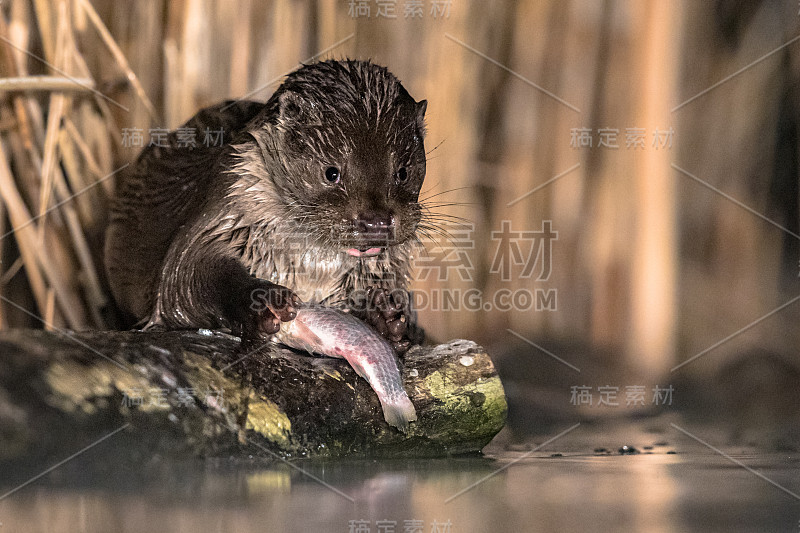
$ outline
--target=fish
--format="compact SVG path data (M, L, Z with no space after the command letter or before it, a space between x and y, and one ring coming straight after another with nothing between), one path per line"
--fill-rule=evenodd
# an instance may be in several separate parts
M273 336L275 340L292 348L331 357L344 358L361 378L366 380L378 396L386 422L404 433L408 433L409 423L417 420L416 410L404 388L394 350L378 333L356 317L339 309L317 305L304 305L298 309L295 319L282 324L280 331Z

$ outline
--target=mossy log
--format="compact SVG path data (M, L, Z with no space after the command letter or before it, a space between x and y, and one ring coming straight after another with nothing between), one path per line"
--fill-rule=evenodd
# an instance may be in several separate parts
M268 452L284 456L431 456L477 452L504 426L507 408L503 388L488 354L473 342L460 340L436 346L412 347L400 364L406 388L419 416L406 435L386 424L376 395L344 360L310 356L268 343L252 352L244 352L237 337L204 330L193 332L100 332L66 333L18 330L0 333L0 461L15 460L36 451L38 455L48 455L85 442L85 433L101 435L124 426L124 446L137 446L161 455L194 453L204 456L244 456Z

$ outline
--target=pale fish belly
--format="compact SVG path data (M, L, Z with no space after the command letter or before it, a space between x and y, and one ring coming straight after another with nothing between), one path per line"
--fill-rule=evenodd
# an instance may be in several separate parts
M377 395L382 406L386 422L402 431L407 433L409 423L416 420L416 411L404 389L395 354L390 345L378 334L357 318L340 310L321 306L305 306L299 310L296 318L292 321L282 324L281 329L274 337L278 341L291 347L313 353L346 359L356 372L368 382Z

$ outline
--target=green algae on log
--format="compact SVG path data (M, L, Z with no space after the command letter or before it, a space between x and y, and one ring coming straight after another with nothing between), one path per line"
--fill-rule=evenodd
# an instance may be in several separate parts
M271 344L243 353L236 337L208 330L175 332L107 332L60 333L31 330L0 332L0 462L12 460L35 451L42 456L68 449L72 436L113 430L128 424L117 444L163 455L192 453L204 456L245 456L272 452L285 457L350 455L402 457L431 456L477 452L504 426L507 408L503 388L488 354L474 342L459 340L436 346L415 346L405 355L401 367L406 388L419 416L406 435L385 424L378 397L344 360L310 356Z

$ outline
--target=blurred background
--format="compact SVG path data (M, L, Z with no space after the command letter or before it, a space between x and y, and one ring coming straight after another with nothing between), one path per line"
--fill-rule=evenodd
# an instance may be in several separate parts
M416 293L421 323L433 339L470 338L490 348L509 395L511 432L543 431L558 419L622 417L684 409L698 417L726 421L730 439L764 439L797 449L800 417L800 188L800 41L798 2L719 0L705 2L510 0L487 3L474 0L139 0L5 0L0 12L0 327L113 328L113 313L100 255L115 174L162 130L176 128L201 108L229 98L267 99L286 74L303 62L327 58L368 58L391 69L416 99L428 99L428 175L424 192L435 211L464 218L417 260Z

